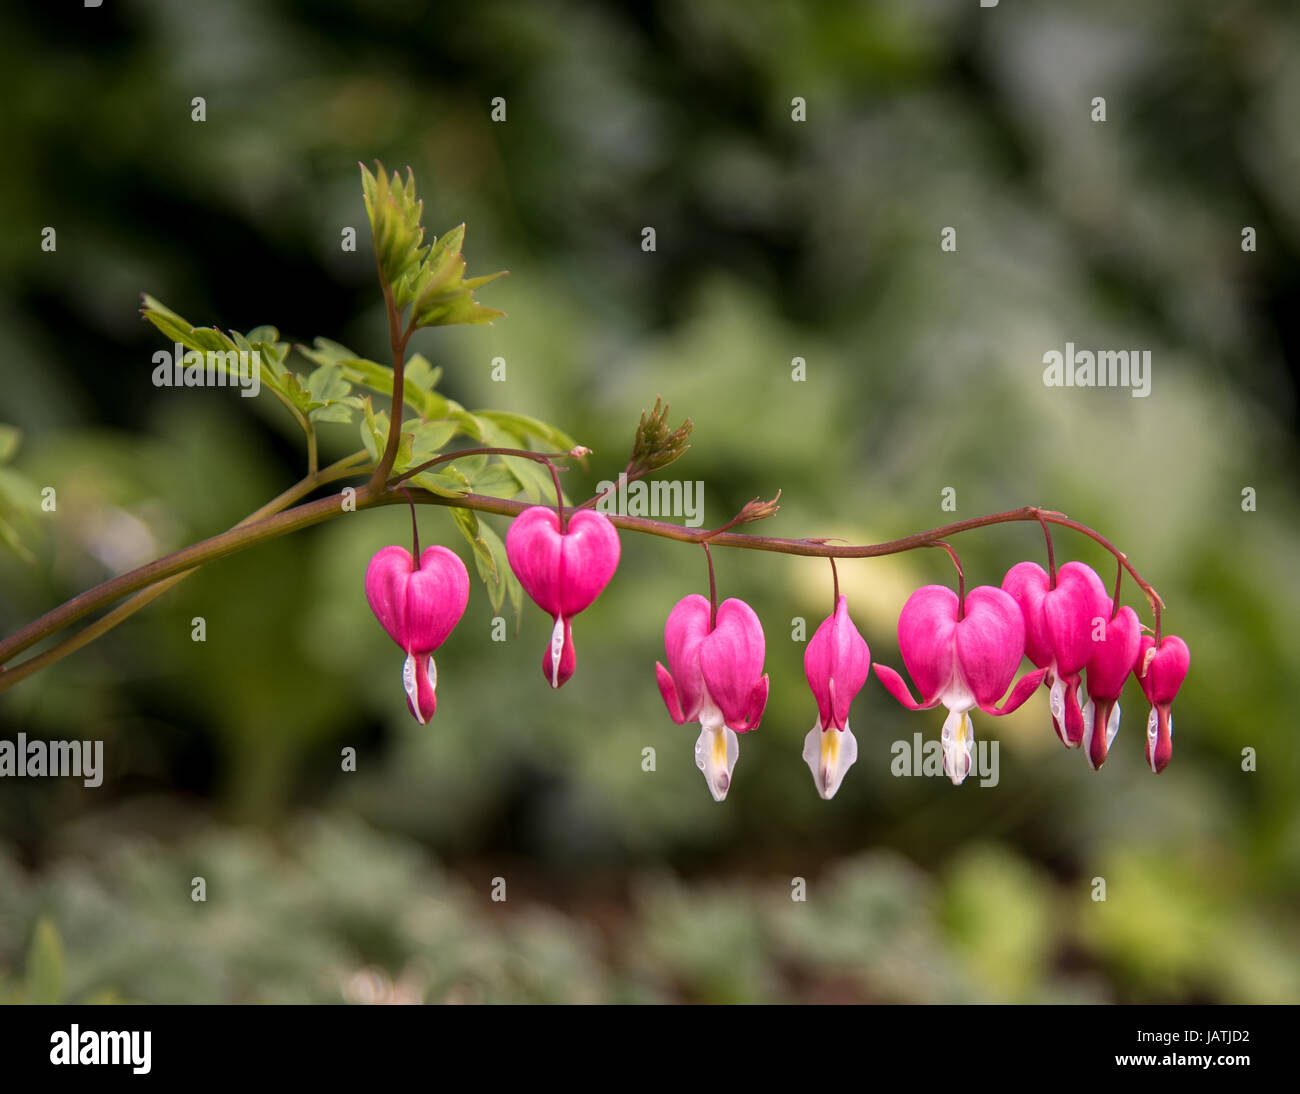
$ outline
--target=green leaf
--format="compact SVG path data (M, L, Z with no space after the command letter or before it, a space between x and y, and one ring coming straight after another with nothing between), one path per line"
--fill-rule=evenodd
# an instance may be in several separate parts
M465 473L469 479L474 493L483 495L510 499L519 493L521 489L518 478L503 462L492 462L476 472L465 469L462 461L458 461L453 465Z
M446 497L459 497L472 492L468 479L452 467L441 467L435 470L425 471L413 476L409 481L413 484L429 490L434 493Z
M491 410L481 410L475 412L479 418L484 418L514 433L526 442L530 438L537 438L551 445L559 452L567 453L577 446L577 442L565 432L550 424L529 416L512 412Z
M26 975L26 999L32 1005L53 1005L65 1002L66 983L65 964L62 944L54 924L44 916L37 924L27 956Z
M555 487L549 471L544 465L526 458L510 456L499 456L501 463L511 472L529 500L536 504L553 504L555 500ZM527 446L527 440L507 427L500 425L490 415L479 413L476 417L483 431L485 443L490 447L503 448L523 448Z
M459 431L459 423L453 419L446 419L427 421L413 419L403 423L403 429L411 432L413 439L411 455L411 467L420 464L438 455L446 445Z
M234 330L228 335L212 327L196 327L151 296L144 294L141 314L171 340L200 353L257 352L260 382L294 413L307 431L306 417L313 408L313 400L296 375L284 365L291 346L279 340L279 331L270 326L258 326L248 337ZM228 373L229 361L217 361L217 366Z
M375 412L370 399L366 397L362 401L363 416L360 425L362 441L371 459L378 463L387 444L389 417L386 412ZM400 436L397 452L394 463L394 469L401 470L411 465L410 457L412 438L411 434L403 432Z
M479 304L474 298L474 291L505 272L466 280L462 249L465 230L464 223L423 245L425 230L422 224L422 203L416 196L414 177L408 166L405 184L396 172L389 179L381 163L376 162L376 174L361 165L363 194L383 284L392 287L393 301L399 313L410 307L413 328L463 323L485 323L505 313Z
M409 168L405 186L396 171L389 180L382 165L376 161L377 173L373 174L361 164L363 196L382 280L386 285L395 286L406 272L417 270L429 248L421 246L425 229L421 226L422 203L416 199L413 174Z
M452 508L451 513L454 522L473 550L476 561L480 566L480 577L485 573L482 567L486 567L487 575L495 581L497 575L496 564L489 546L481 534L481 526L476 512L468 509Z
M473 510L452 509L453 521L472 548L477 571L485 586L494 614L499 614L505 600L508 596L517 618L523 606L523 590L510 567L503 542L494 530L485 522L480 521Z

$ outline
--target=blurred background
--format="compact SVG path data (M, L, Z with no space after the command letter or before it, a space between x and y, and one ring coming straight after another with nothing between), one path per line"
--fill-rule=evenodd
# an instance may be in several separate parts
M470 273L511 270L479 295L507 319L416 336L453 399L553 420L597 454L565 484L579 498L623 467L638 415L660 395L696 424L692 448L668 475L704 484L705 524L723 523L749 498L784 493L763 534L869 542L1032 502L1067 512L1115 540L1167 600L1166 628L1192 647L1192 671L1177 700L1174 761L1159 778L1142 761L1146 703L1131 683L1110 761L1099 774L1053 737L1044 692L1008 719L975 718L976 736L1000 743L997 786L891 775L893 741L937 740L944 712L906 713L873 678L852 707L861 754L833 802L820 801L799 752L815 714L793 621L812 631L831 605L823 561L716 551L720 595L746 597L765 623L772 696L759 732L744 736L729 800L715 805L693 761L694 729L671 724L653 681L668 609L708 583L699 551L626 533L619 575L574 627L579 671L553 694L538 669L551 624L531 603L499 644L482 584L439 659L439 713L427 728L410 718L399 684L401 656L366 609L361 578L370 553L409 534L399 509L345 518L211 565L109 635L0 696L0 735L104 740L106 780L4 779L0 784L0 997L174 1002L727 1001L1298 1002L1300 997L1300 751L1295 747L1297 371L1300 353L1300 14L1290 3L909 1L829 5L701 0L638 4L246 0L200 5L125 0L86 10L6 10L0 35L0 393L2 521L21 549L0 549L0 632L8 633L92 584L231 525L302 475L301 436L273 399L151 385L152 354L166 342L136 311L147 291L196 323L333 338L382 361L388 344L360 194L357 160L414 169L432 232L466 221ZM900 667L894 624L911 588L951 577L940 551L842 564L839 579L875 660ZM1044 387L1043 353L1076 346L1152 350L1152 394ZM969 582L997 584L1016 560L1044 558L1036 527L1010 524L958 538ZM1056 554L1115 572L1094 544L1062 531ZM445 512L426 509L421 534L467 555ZM325 426L325 459L358 448L355 427Z

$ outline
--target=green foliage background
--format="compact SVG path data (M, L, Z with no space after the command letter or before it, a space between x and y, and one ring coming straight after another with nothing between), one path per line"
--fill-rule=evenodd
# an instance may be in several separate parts
M886 2L872 5L492 3L434 10L413 1L184 5L138 0L41 23L9 11L0 39L5 172L0 173L0 420L22 430L0 434L0 533L29 552L0 554L0 628L6 633L103 578L227 527L300 477L301 437L278 405L225 390L155 390L150 355L164 343L136 312L146 290L198 323L333 339L383 361L387 341L355 163L413 166L434 231L465 221L471 270L511 270L479 295L507 319L417 335L449 398L552 420L596 454L564 484L578 498L621 469L638 415L660 394L695 422L694 446L668 474L705 483L705 523L721 523L754 495L784 494L766 533L880 540L944 522L940 491L955 487L960 517L1036 502L1093 524L1122 546L1168 601L1167 627L1191 645L1193 670L1177 702L1174 764L1157 779L1142 764L1143 698L1131 686L1112 758L1100 774L1054 740L1043 700L975 732L1001 741L997 787L891 776L891 742L937 736L941 717L902 712L873 679L852 709L862 754L834 802L819 801L799 752L815 714L790 622L830 607L825 563L718 551L720 592L749 599L766 625L772 697L760 731L745 737L729 801L714 805L692 760L693 732L668 720L652 678L667 610L705 580L698 551L625 534L620 574L575 627L579 672L556 694L539 672L550 621L529 604L507 643L493 643L483 587L439 659L439 714L418 727L402 702L399 654L367 612L360 579L370 553L408 535L404 511L362 513L212 565L101 641L0 697L4 731L105 741L106 785L19 779L0 784L0 994L17 999L205 1001L483 1000L1300 1001L1300 770L1291 700L1299 676L1296 465L1297 255L1300 250L1300 17L1288 4ZM899 665L893 624L910 588L949 575L937 552L841 566L841 581L876 660ZM1152 349L1153 394L1044 388L1041 354L1064 345ZM968 578L995 585L1012 562L1042 553L1036 529L1022 524L961 538ZM323 461L356 448L356 427L322 425ZM422 533L467 555L446 514L427 511ZM1114 572L1094 545L1062 534L1057 552ZM56 486L58 512L41 513L37 490ZM1241 226L1259 230L1258 253L1240 251ZM807 98L808 122L790 122L791 97ZM359 750L357 774L338 771L346 746ZM1089 120L1092 96L1107 97L1107 122ZM955 255L938 248L946 225L959 230ZM363 240L353 255L338 246L347 225ZM808 902L790 901L791 878L807 879ZM58 251L39 249L43 226L57 227ZM207 619L207 642L190 642L192 617ZM489 900L493 878L507 878L508 902Z

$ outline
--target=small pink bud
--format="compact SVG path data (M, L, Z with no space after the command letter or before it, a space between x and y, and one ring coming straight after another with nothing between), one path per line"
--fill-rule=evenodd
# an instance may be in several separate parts
M833 614L822 622L808 644L805 654L805 673L818 706L818 721L806 736L803 757L811 771L820 796L828 800L835 794L847 770L857 758L857 742L848 725L849 708L853 699L863 686L869 674L870 656L868 645L848 615L847 597L839 595Z
M1095 642L1092 656L1087 666L1087 692L1090 698L1083 711L1084 721L1083 747L1094 770L1100 769L1107 757L1109 747L1118 731L1120 722L1119 700L1125 682L1136 664L1142 637L1140 621L1132 607L1124 606L1111 618L1112 602L1108 600L1101 638Z
M1190 653L1185 641L1174 635L1165 635L1158 648L1153 637L1145 634L1141 639L1138 657L1133 671L1148 701L1152 704L1147 726L1146 759L1153 772L1161 773L1172 757L1172 702L1186 677L1190 664Z

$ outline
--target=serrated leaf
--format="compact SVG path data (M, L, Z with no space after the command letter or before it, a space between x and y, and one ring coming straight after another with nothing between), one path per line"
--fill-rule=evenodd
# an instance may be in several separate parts
M363 196L382 280L389 285L396 285L406 272L417 268L429 248L421 246L424 230L421 225L422 205L415 195L413 174L409 168L405 187L396 171L389 180L382 165L377 162L375 175L361 164Z
M374 174L361 164L363 193L382 281L392 287L393 302L399 314L409 307L413 328L453 324L489 322L505 313L477 303L473 293L501 273L466 280L462 250L465 228L463 223L424 245L425 230L422 224L422 202L417 198L414 176L408 167L405 184L395 172L389 179L381 163Z
M38 1005L55 1005L65 1002L66 982L65 963L62 944L54 924L44 916L37 924L27 956L25 980L25 992L28 1003Z

